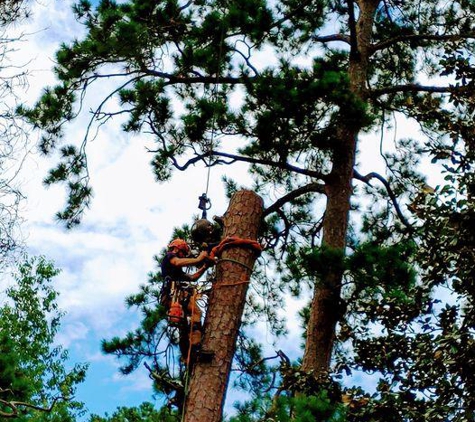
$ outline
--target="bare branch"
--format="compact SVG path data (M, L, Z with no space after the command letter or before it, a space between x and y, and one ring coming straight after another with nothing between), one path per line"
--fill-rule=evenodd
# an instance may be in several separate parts
M296 173L324 180L327 176L321 172L309 170L295 166L286 162L277 162L270 160L260 159L211 150L201 154L199 154L188 160L182 165L172 156L168 156L174 167L181 171L186 170L191 165L195 164L200 161L204 161L207 166L212 166L218 164L225 164L230 165L237 161L250 163L251 164L257 164L281 169L287 171ZM212 156L229 158L231 161L218 160L211 164L207 163L205 159ZM148 150L151 152L157 152L159 151L154 151Z
M35 405L30 403L19 401L11 401L0 399L0 403L6 407L11 409L11 412L0 411L0 416L6 418L13 418L18 416L19 408L28 408L30 409L48 413L52 411L57 402L61 399L64 399L64 397L56 397L52 402L50 406L46 408Z
M247 43L243 40L239 40L235 42L235 47L231 50L236 52L238 54L243 58L247 66L253 71L256 76L259 75L259 71L251 64L250 59L250 55L251 47L247 45ZM246 55L241 51L236 46L238 42L242 43L246 46L248 50L248 54Z
M258 164L272 167L281 169L286 171L293 172L315 178L322 179L322 180L326 179L326 175L320 172L306 169L298 167L286 162L277 162L269 160L250 158L252 157L241 156L222 152L212 151L209 153L214 156L217 156L229 158L235 161L239 161L246 162L253 164Z
M250 77L242 77L224 76L220 76L218 82L216 76L206 76L208 75L201 76L187 76L177 75L169 73L159 71L152 69L142 69L143 73L150 76L154 76L162 78L168 80L167 85L178 84L184 84L188 85L200 83L201 84L214 84L218 83L223 84L235 84L233 85L242 84L248 82L254 78Z
M398 216L401 221L407 228L412 229L412 226L405 217L402 212L397 201L396 195L394 193L388 181L382 176L375 172L368 173L367 175L363 176L354 169L354 178L364 182L370 186L372 186L370 182L373 178L378 179L385 187L392 202Z
M406 84L402 85L396 85L383 88L373 89L369 90L369 98L376 98L386 94L395 93L413 92L415 93L419 92L438 93L464 93L473 92L473 87L467 86L455 86L451 85L445 86L430 86L418 84Z
M370 51L373 53L377 51L385 49L395 44L402 42L408 42L415 43L427 41L457 41L467 39L475 38L475 33L469 33L465 34L442 35L432 34L424 34L402 35L392 38L371 46Z
M305 194L315 192L313 193L318 193L325 194L325 185L318 183L311 183L304 186L297 188L280 198L270 206L264 210L263 215L264 217L274 212L275 212L287 203Z

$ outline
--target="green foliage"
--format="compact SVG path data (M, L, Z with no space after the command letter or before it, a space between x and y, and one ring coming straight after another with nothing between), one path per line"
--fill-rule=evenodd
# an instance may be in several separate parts
M310 396L282 397L277 400L277 415L280 415L274 420L283 422L290 421L309 422L317 420L328 422L342 422L346 420L344 415L345 413L341 405L336 405L331 402L327 395L325 389L321 394L314 396ZM287 416L290 412L291 417Z
M160 304L160 284L157 285L157 280L162 280L151 274L152 284L141 286L141 292L126 299L129 307L134 306L139 308L143 317L140 326L133 333L129 333L123 338L115 337L110 340L102 340L102 349L104 353L113 354L119 358L126 358L126 363L120 369L122 373L128 374L137 369L146 357L154 359L157 355L166 354L166 350L159 351L159 344L162 343L162 339L167 333L166 311ZM176 339L171 339L176 345ZM166 349L166 342L163 347Z
M91 415L88 422L158 422L156 421L165 422L177 422L181 419L178 414L166 408L156 410L152 404L144 401L140 406L129 408L124 407L118 408L111 416L107 415L103 417L96 415Z
M316 421L329 422L342 422L346 421L345 412L342 405L333 405L324 392L317 396L306 396L300 395L295 397L281 396L274 401L272 412L257 418L252 416L249 412L249 408L245 407L239 409L239 414L228 419L227 422L251 422L255 421L290 422L312 422Z
M87 365L79 364L68 370L66 366L68 354L62 347L54 345L55 336L58 331L62 314L57 305L57 293L50 284L59 271L50 263L43 258L26 259L20 266L14 276L15 284L7 289L5 293L7 300L0 308L0 400L24 402L28 405L19 406L15 420L22 421L30 420L41 421L74 421L75 416L84 413L83 404L74 400L76 385L84 381ZM15 409L0 401L0 411L7 414L16 413ZM44 409L44 411L34 410L33 406Z
M341 392L339 386L331 380L316 381L314 377L290 367L285 362L280 365L283 377L282 386L274 398L267 392L262 392L246 403L236 405L237 414L225 420L232 422L272 421L277 422L308 422L313 421L338 422L346 421L347 410L341 400Z

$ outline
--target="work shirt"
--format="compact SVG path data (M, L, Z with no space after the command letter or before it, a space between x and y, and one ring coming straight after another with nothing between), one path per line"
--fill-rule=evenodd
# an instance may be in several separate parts
M189 275L184 272L182 268L174 265L170 262L172 258L177 257L177 254L173 252L168 252L161 263L161 273L164 278L169 277L173 281L191 281Z

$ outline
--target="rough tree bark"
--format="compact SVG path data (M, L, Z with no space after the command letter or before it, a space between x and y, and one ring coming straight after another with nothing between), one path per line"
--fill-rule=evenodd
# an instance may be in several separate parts
M350 124L344 120L344 113L342 113L340 125L335 142L336 147L334 154L332 169L325 186L327 198L322 241L323 245L333 250L339 250L344 254L345 249L351 196L352 192L352 181L356 150L357 137L359 129L353 122ZM337 322L341 315L341 286L343 274L341 267L329 268L325 278L319 283L315 287L307 330L307 337L302 365L302 369L307 372L312 372L316 377L329 372ZM368 64L374 15L380 0L360 0L356 2L359 8L359 14L356 24L352 30L352 48L348 73L352 91L361 101L366 101L367 90L366 85ZM348 1L349 6L353 8L353 1Z
M205 323L205 332L202 344L203 349L213 351L215 355L211 363L197 363L194 367L185 404L184 422L216 422L221 421L223 408L238 332L240 326L252 268L256 259L256 255L252 250L240 247L234 247L224 251L220 261L217 265L217 278L210 297ZM225 230L224 235L256 240L263 210L263 201L258 195L251 191L242 190L236 193L232 198L228 209L224 217Z

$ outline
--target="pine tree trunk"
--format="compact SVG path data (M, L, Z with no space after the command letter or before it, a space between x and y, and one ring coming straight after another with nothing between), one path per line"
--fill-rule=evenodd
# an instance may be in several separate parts
M221 421L223 408L237 337L241 322L252 267L257 257L252 250L240 247L234 247L224 251L220 261L217 266L217 278L210 297L205 323L204 334L202 348L216 353L210 363L197 363L193 370L185 403L184 422L216 422ZM233 236L256 240L263 210L263 201L259 196L250 191L239 191L232 198L224 218L225 228L224 236Z
M329 268L325 278L315 287L307 330L307 337L304 356L302 362L302 369L307 372L313 372L316 377L329 371L337 322L341 315L341 285L343 274L341 265L334 268ZM324 246L336 250L344 251L346 240L351 193L352 189L351 184L353 170L355 142L347 142L345 151L341 151L334 160L331 180L326 184L327 203L323 228L324 235L322 241ZM347 140L352 141L352 134L349 132Z
M352 193L352 181L356 150L357 139L359 128L354 123L350 124L345 121L343 112L335 144L335 149L332 169L326 184L327 203L323 228L322 244L333 250L340 250L344 256L345 250L351 197ZM307 372L312 372L316 377L329 372L337 324L341 314L341 288L343 272L340 266L329 270L325 279L315 286L307 330L307 337L302 365L302 369ZM361 101L366 101L366 86L368 63L370 52L371 36L375 10L381 0L360 0L356 2L359 8L358 19L352 33L353 42L348 73L352 91Z

